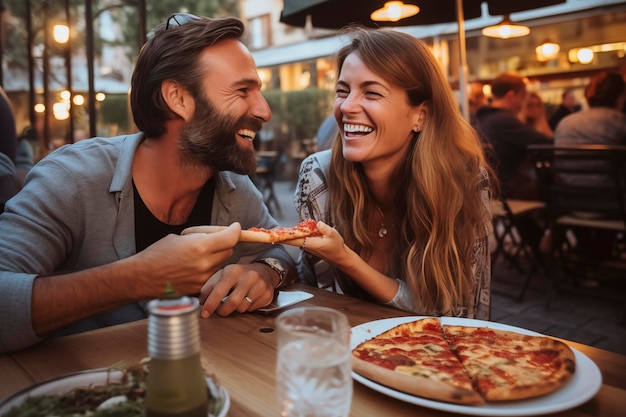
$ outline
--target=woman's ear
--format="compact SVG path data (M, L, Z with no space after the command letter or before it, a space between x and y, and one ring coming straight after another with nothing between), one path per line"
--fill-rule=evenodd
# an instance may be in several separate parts
M190 119L193 115L195 110L195 103L192 97L189 93L187 89L177 82L172 80L165 80L161 86L161 93L164 100L172 112L186 121Z
M414 114L413 116L414 120L414 124L412 130L413 132L417 133L421 131L425 120L427 116L427 108L426 103L422 103L414 110Z

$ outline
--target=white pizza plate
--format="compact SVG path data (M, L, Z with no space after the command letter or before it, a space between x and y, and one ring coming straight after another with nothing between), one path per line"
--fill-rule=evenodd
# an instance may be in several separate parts
M566 410L582 404L595 396L602 384L602 375L596 364L590 358L572 347L576 361L576 370L573 376L564 386L549 394L532 399L499 403L491 403L480 406L468 406L441 402L407 394L369 380L354 372L352 374L353 379L370 388L381 393L406 402L434 409L467 415L509 417L514 416L534 416ZM383 319L364 323L352 328L351 340L350 344L352 350L359 344L397 325L423 318L423 316L402 317ZM480 327L489 327L494 329L514 331L519 333L531 335L542 335L535 332L513 326L480 320L446 317L442 317L441 322L445 325L458 325Z
M19 406L29 397L44 395L63 395L72 390L81 387L86 387L106 384L108 379L109 382L119 382L123 375L122 371L117 370L95 369L71 374L33 385L8 397L0 402L0 416L4 415L15 406ZM218 384L212 379L207 377L207 386L218 400L221 400L221 405L217 406L216 414L209 412L208 417L225 417L230 407L230 398L228 393L224 387Z

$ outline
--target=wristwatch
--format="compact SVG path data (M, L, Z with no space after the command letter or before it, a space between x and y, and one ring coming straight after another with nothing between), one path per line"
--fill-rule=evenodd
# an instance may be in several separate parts
M282 265L280 261L274 258L266 257L268 258L262 258L255 261L256 262L262 263L268 266L272 269L277 272L279 276L279 280L275 287L275 288L279 288L285 279L287 272Z

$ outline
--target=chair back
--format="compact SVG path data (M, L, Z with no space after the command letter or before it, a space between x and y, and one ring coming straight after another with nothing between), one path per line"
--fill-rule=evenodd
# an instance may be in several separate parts
M529 145L528 149L535 166L540 184L540 191L552 221L560 216L572 214L591 219L614 219L626 221L626 146L600 145Z

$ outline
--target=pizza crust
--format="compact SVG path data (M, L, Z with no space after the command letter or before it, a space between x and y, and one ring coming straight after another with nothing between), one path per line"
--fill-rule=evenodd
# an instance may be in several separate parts
M441 381L423 376L405 374L388 369L360 359L352 355L352 364L353 370L364 377L392 388L406 393L439 401L467 405L479 405L484 403L483 398L474 391L455 386Z
M239 240L241 242L268 243L273 243L272 236L269 234L264 232L247 230L241 230ZM203 225L205 226L194 226L187 228L181 232L181 235L185 235L195 233L207 233L205 234L215 233L226 229L228 226Z
M185 235L195 233L203 233L207 234L214 233L224 230L228 227L226 226L207 225L203 225L201 226L195 226L189 227L185 229L181 232L181 235Z

